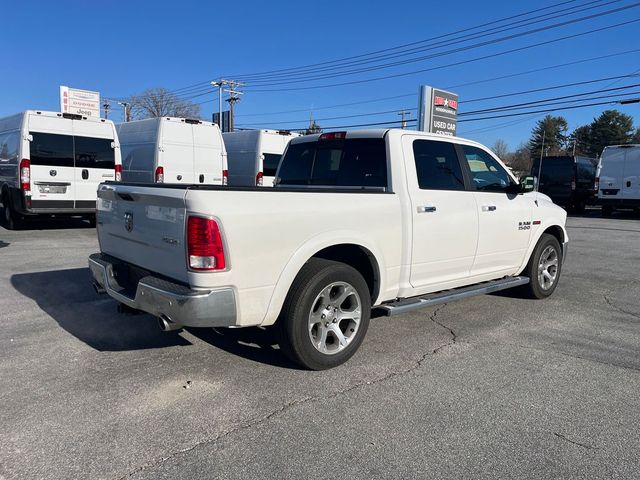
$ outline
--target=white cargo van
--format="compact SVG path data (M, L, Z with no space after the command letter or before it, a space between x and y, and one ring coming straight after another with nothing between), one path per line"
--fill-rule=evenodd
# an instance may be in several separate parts
M602 215L610 215L614 209L631 209L640 210L640 145L619 145L605 147L599 162L596 179L596 187L598 194L598 202L602 207Z
M216 124L199 120L170 117L161 117L123 123L116 126L122 151L123 169L123 178L127 182L200 184L219 185L226 184L227 169L226 164L226 152L220 129Z
M224 140L228 155L229 177L229 184L233 186L273 186L276 171L284 150L292 138L299 137L300 134L287 131L265 130L248 130L243 131L223 133Z
M121 164L119 146L114 124L110 120L89 118L74 114L39 111L26 111L0 120L0 190L3 209L2 216L5 226L13 229L24 217L41 214L84 215L94 221L98 185L105 180L120 180Z

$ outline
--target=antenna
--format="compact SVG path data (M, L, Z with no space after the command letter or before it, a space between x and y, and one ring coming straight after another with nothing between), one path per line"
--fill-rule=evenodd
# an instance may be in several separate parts
M543 134L542 145L540 155L538 170L538 175L536 185L536 193L537 191L538 193L541 180L541 173L543 157L544 148L545 146L546 130L543 130Z

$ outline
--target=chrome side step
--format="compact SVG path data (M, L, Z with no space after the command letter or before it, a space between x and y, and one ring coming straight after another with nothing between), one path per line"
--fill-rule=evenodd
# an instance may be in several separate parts
M412 297L381 305L375 308L385 311L387 316L392 316L419 309L448 302L507 289L522 285L529 284L530 278L522 275L517 277L509 277L464 287L437 292L417 297Z

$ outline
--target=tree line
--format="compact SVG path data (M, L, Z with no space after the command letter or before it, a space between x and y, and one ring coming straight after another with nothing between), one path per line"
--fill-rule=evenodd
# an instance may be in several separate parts
M606 110L587 125L580 126L568 133L568 123L564 117L548 115L536 122L528 142L522 144L514 151L509 151L507 144L502 140L495 141L494 152L515 170L521 172L528 172L534 159L543 156L570 155L582 155L594 158L598 158L605 146L635 143L640 143L640 128L634 126L632 117L616 110Z

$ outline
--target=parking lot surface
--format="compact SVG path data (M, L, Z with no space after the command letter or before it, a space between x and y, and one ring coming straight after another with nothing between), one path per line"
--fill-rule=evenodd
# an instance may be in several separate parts
M347 364L326 372L301 371L282 357L267 330L189 330L162 334L152 316L117 313L115 301L93 292L85 258L98 249L94 230L79 222L47 222L22 231L0 230L0 478L64 478L145 479L174 478L638 478L640 474L640 277L640 218L625 214L606 219L595 212L569 219L570 253L556 293L545 301L524 300L509 292L470 299L392 318L375 317L360 351Z

